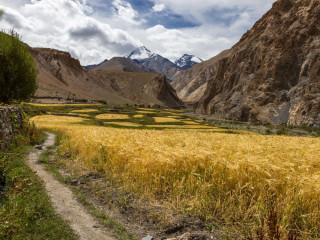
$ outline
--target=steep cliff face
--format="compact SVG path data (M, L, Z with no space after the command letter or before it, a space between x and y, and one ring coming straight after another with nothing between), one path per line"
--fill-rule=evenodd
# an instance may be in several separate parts
M79 100L80 99L102 101L113 104L156 104L176 107L181 105L180 100L176 97L172 97L175 93L174 89L167 83L158 85L158 80L159 76L155 74L143 73L135 73L120 71L90 71L85 69L81 66L79 61L71 57L69 53L51 49L34 48L29 50L34 58L39 70L38 81L39 88L36 94L37 97L58 97L58 98ZM144 89L149 89L149 92L145 92ZM159 92L165 92L160 95Z
M320 126L320 2L316 0L278 0L269 12L264 15L242 38L228 53L225 57L218 62L216 73L209 81L204 95L196 106L196 111L211 114L215 114L228 119L279 124L309 125Z
M156 96L156 98L166 105L172 107L181 107L184 105L183 103L178 97L175 90L173 88L168 82L166 78L162 76L156 76L150 85L151 87L151 91L149 92L154 92Z
M228 52L227 50L207 61L202 62L197 64L193 67L185 71L181 72L181 74L175 78L172 84L177 93L179 98L184 102L189 103L194 103L200 100L200 99L204 94L207 85L207 81L214 76L216 72L217 64Z

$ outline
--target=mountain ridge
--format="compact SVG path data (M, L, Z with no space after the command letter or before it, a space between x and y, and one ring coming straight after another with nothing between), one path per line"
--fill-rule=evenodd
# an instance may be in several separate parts
M144 72L139 65L129 59L121 57L115 57L107 61L106 61L98 65L92 69L91 70L101 71L102 70L117 70L127 72Z
M200 99L204 94L207 85L207 81L212 77L213 77L216 72L217 65L218 61L222 58L227 54L228 50L225 50L216 56L206 61L204 61L195 65L191 68L184 71L176 77L172 83L173 88L175 89L178 95L181 100L188 104L193 104L200 100Z
M217 69L215 75L209 79L205 94L195 106L195 111L199 113L214 114L222 118L234 120L257 122L268 124L288 124L297 125L320 126L320 50L320 2L315 0L306 1L300 0L277 0L272 7L241 39L238 43L233 46L226 56L217 63Z
M122 57L115 57L109 60L110 61L108 64L108 60L104 60L104 61L98 64L89 65L83 67L89 70L123 70L129 72L142 72L140 71L155 73L167 77L168 81L171 82L180 75L180 73L203 61L203 60L193 55L184 54L181 58L174 62L158 54L152 52L144 46L140 46ZM132 63L124 63L123 59L121 64L118 60L122 58L126 59ZM136 65L139 69L133 70L135 69L132 65ZM115 59L117 59L119 64L115 64ZM129 68L128 65L131 65Z
M168 78L170 82L176 73L181 71L181 69L175 64L168 59L161 56L161 55L153 53L145 47L141 46L141 47L137 48L130 53L131 54L126 55L128 59L131 59L139 65L140 65L142 69L146 72L150 72L159 74Z

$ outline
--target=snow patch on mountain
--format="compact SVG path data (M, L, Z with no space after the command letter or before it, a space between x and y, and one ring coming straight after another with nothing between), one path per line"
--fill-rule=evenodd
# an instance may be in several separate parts
M185 54L179 59L175 62L176 65L185 70L190 68L199 63L203 62L203 60L193 55L191 55Z
M142 46L136 49L128 55L125 56L125 58L129 58L133 59L140 60L146 59L152 57L154 55L150 50L149 51L146 47Z

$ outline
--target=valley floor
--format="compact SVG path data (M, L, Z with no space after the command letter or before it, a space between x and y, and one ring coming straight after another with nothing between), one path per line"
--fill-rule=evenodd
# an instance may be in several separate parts
M187 116L184 111L168 109L156 109L132 107L122 107L114 108L104 105L33 105L24 106L34 117L30 121L35 123L40 129L57 132L59 146L56 154L56 159L48 162L54 169L59 169L62 180L70 185L93 203L83 200L88 205L94 208L95 215L104 219L109 215L119 218L133 234L140 238L150 234L157 239L176 238L184 234L190 234L190 239L232 239L236 238L253 239L315 239L319 237L320 231L318 224L320 208L318 183L320 139L316 137L302 137L280 136L287 133L273 130L263 135L249 129L240 129L213 125L204 119Z

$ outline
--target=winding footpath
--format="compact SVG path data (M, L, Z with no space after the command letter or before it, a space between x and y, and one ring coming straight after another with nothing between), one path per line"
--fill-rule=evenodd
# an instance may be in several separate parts
M56 135L48 132L48 137L41 147L34 148L30 153L27 160L27 163L32 170L43 180L44 186L56 212L67 222L78 236L80 240L116 240L111 235L93 216L89 214L85 207L78 202L73 192L66 186L61 183L57 180L46 170L44 166L39 163L39 158L42 152L44 152L49 147L54 145Z

